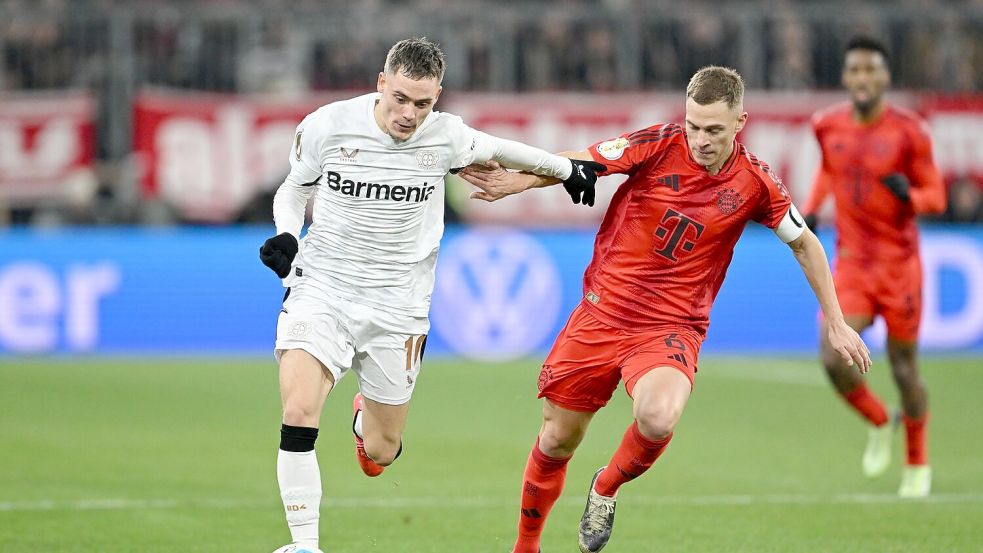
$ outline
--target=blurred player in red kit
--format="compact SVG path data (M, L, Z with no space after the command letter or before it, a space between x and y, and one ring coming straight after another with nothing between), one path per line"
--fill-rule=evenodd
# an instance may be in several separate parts
M537 553L545 520L563 488L567 464L582 439L595 412L607 403L621 380L633 402L633 421L608 465L598 470L591 484L579 532L580 550L598 552L611 536L618 488L646 471L665 449L692 391L700 349L708 327L710 309L732 257L735 244L749 221L756 221L772 229L793 250L827 318L830 343L846 363L866 372L870 362L866 345L842 317L822 244L805 226L780 179L735 139L749 117L743 109L744 83L733 69L711 66L696 72L686 89L686 125L659 124L563 155L607 165L599 174L628 174L628 178L617 190L598 230L592 260L585 273L583 298L558 337L539 375L539 397L545 398L543 424L524 471L516 553ZM486 168L471 166L461 174L479 189L471 197L490 201L531 188L555 184L558 180L502 170L494 166ZM593 190L587 190L580 201L593 205Z
M877 315L884 318L888 331L887 352L895 382L900 392L907 443L907 458L899 493L902 497L924 497L931 492L931 472L926 451L927 393L917 367L917 343L922 303L922 271L918 243L917 214L940 213L945 209L945 187L933 159L928 127L917 115L889 104L883 97L890 80L887 51L880 42L860 36L848 42L841 81L852 99L815 114L812 124L822 151L822 161L811 196L803 209L807 223L813 229L820 206L831 192L835 201L837 241L834 281L846 323L859 332L871 325ZM884 473L890 462L893 425L882 402L870 391L861 375L842 363L828 341L824 326L820 334L822 362L836 391L871 425L862 463L863 472L870 478Z

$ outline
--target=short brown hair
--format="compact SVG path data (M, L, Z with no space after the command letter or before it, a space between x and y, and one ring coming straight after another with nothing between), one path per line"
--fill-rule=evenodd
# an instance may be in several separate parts
M395 44L390 50L386 58L384 69L386 74L393 75L398 71L404 75L413 79L436 78L438 82L442 80L445 69L445 57L438 45L425 38L426 37L405 39Z
M719 66L708 66L702 68L695 73L688 84L686 91L687 97L692 99L700 105L708 105L724 100L730 108L742 105L745 85L743 79L735 69Z

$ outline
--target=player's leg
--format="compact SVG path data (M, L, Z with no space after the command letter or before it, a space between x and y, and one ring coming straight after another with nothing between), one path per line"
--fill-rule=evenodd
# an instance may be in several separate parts
M909 277L909 286L894 288L895 294L885 295L885 318L888 329L887 353L894 379L900 394L906 438L906 463L899 492L903 497L925 497L931 492L931 471L927 457L926 436L929 413L927 390L919 371L917 359L917 340L921 315L920 286L921 282L920 263L915 259L906 273L897 275L897 280Z
M277 478L293 543L317 549L318 543L319 507L322 493L319 468L314 447L318 432L320 414L327 396L336 380L331 372L311 354L298 348L281 352L279 377L283 412L280 443L277 460Z
M824 318L820 325L820 351L822 363L830 382L837 393L864 418L875 425L882 424L881 418L882 412L885 422L887 416L882 404L877 398L870 395L867 389L865 380L855 366L850 366L832 347L829 340L829 327ZM869 327L873 323L872 315L848 315L844 316L848 325L859 333Z
M354 356L353 369L358 376L360 392L356 395L353 403L354 413L353 427L357 459L364 473L369 476L377 476L402 453L402 437L409 410L409 403L421 368L427 335L390 332L387 328L397 325L427 330L426 319L387 320L384 328L379 318L387 316L371 309L369 316L354 323L356 340L361 350Z
M398 405L391 405L375 401L366 397L363 401L361 426L356 420L356 431L361 433L364 444L364 450L367 456L380 466L389 466L401 452L402 436L405 426L409 409L409 402Z
M596 473L589 489L588 500L579 526L579 541L581 552L593 553L601 550L609 540L613 529L617 492L622 485L644 474L655 462L667 447L691 393L692 385L690 379L676 367L660 366L650 370L636 381L632 390L634 420L624 434L621 442L608 464Z
M550 511L560 495L564 486L567 464L586 433L593 412L567 409L546 399L544 403L542 427L528 458L524 472L521 492L518 536L512 553L538 553L540 538Z
M337 314L326 310L321 294L301 282L286 298L277 323L276 353L279 363L279 380L283 412L280 445L277 461L277 477L289 527L294 544L316 549L318 541L319 508L321 496L321 482L315 447L322 408L329 392L351 366L353 351L348 335Z
M930 494L932 476L927 454L927 442L928 402L926 388L918 370L916 343L889 338L887 348L893 376L900 392L906 440L906 462L898 495L905 497L924 497Z
M578 306L557 338L549 355L544 362L538 379L539 397L544 398L543 425L528 458L523 477L521 492L518 537L514 547L515 553L536 553L548 515L561 493L565 482L567 464L583 437L594 413L609 401L620 380L617 358L623 332L611 328L597 320L582 306Z
M702 336L689 328L675 328L656 333L638 333L626 337L624 343L629 353L622 362L621 374L628 392L633 399L633 421L624 434L621 443L608 464L596 473L589 489L587 505L580 523L579 539L581 551L594 553L604 547L610 538L613 527L617 492L623 484L640 476L650 468L666 449L692 391Z
M862 470L867 477L874 477L884 473L890 464L891 454L890 448L893 429L888 412L883 403L873 392L855 366L849 366L831 346L828 337L828 326L824 318L820 325L820 354L825 371L834 389L848 405L868 423L868 440L862 458ZM877 280L872 278L868 269L838 263L834 276L838 299L848 325L856 331L861 332L873 323L873 317L879 311Z
M603 496L614 497L621 485L640 476L653 464L668 444L690 396L692 385L686 374L671 366L660 366L649 371L636 382L632 391L634 421L625 432L622 442L605 470L598 476L594 489Z
M875 477L884 473L890 465L891 455L891 442L894 429L888 411L881 400L869 387L865 379L856 368L848 365L830 344L828 336L828 327L824 319L820 326L820 346L823 365L834 389L848 405L868 423L868 439L862 458L862 472L869 477ZM846 323L857 332L861 332L872 324L872 317L868 315L845 315Z

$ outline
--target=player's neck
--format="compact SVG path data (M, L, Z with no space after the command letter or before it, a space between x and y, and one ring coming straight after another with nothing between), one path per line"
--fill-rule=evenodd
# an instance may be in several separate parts
M856 104L853 105L853 116L855 121L862 124L870 124L876 122L883 114L886 108L886 103L883 98L864 110Z

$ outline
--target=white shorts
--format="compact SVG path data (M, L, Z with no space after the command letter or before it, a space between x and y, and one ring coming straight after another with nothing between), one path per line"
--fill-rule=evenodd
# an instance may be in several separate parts
M351 370L356 374L360 391L364 397L383 404L400 405L409 401L419 374L430 321L425 317L412 317L397 315L372 307L337 298L328 299L324 292L308 284L294 285L289 291L278 319L275 355L278 361L284 351L292 349L304 350L320 361L333 375L336 383Z

